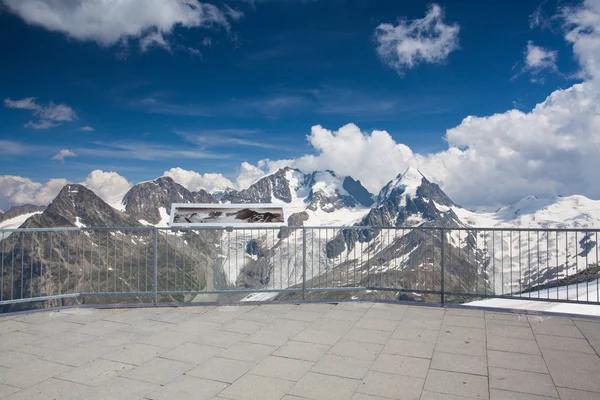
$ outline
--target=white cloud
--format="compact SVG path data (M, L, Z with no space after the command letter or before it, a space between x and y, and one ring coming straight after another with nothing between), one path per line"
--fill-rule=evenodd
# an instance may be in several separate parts
M458 24L447 24L443 21L444 17L443 9L438 4L431 4L424 18L410 21L406 19L400 19L397 25L387 23L379 25L375 31L375 38L377 42L377 53L386 64L397 71L399 75L404 75L405 71L416 66L420 63L443 63L451 52L459 48L459 34L460 28Z
M45 183L35 182L28 178L17 176L4 175L0 177L0 207L7 208L11 205L31 204L38 205L45 205L50 203L68 182L66 179L51 179Z
M51 158L51 160L55 161L59 161L63 163L65 162L65 158L69 157L73 157L77 156L77 154L67 149L61 149L60 151Z
M229 18L237 21L243 14L228 7L223 11L211 4L202 3L197 0L75 0L68 1L52 0L2 0L7 9L20 17L29 24L40 26L51 31L60 32L74 39L84 41L94 41L103 46L109 46L120 42L125 44L131 39L139 39L142 51L146 50L152 43L168 49L169 45L166 36L170 35L175 26L181 26L187 28L198 28L221 27L229 30Z
M247 162L242 162L242 163L238 171L238 175L236 179L236 184L239 189L243 189L248 187L259 179L263 177L266 171L258 167L254 166ZM266 172L273 172L267 170Z
M64 104L57 104L51 101L46 105L41 105L35 102L35 97L30 97L19 100L13 100L9 98L4 99L4 104L6 108L31 110L33 114L41 119L38 122L30 121L23 126L28 128L39 129L45 129L58 126L60 122L70 122L78 119L76 113L71 107Z
M84 126L79 129L82 131L94 131L94 128L90 126Z
M218 190L222 190L228 187L232 188L235 185L221 174L217 173L207 173L203 175L193 170L187 170L177 167L164 172L164 176L170 177L176 182L187 188L189 191L198 191L200 188L210 192Z
M118 207L125 193L133 186L127 179L116 172L107 172L100 170L93 170L81 184L88 188L105 201L113 206Z
M573 50L581 67L580 75L584 78L596 80L600 79L600 2L593 0L585 0L581 7L570 7L563 9L562 16L564 19L566 32L565 39L573 45Z
M529 41L524 52L524 66L522 72L528 72L533 75L536 75L545 70L549 70L555 72L558 70L556 63L558 55L558 51L554 51L535 45L533 41Z

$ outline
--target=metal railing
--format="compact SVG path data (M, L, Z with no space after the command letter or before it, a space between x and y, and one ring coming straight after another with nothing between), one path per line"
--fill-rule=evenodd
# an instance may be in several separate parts
M0 230L0 308L13 309L20 303L36 303L38 307L86 301L95 303L216 301L226 297L235 301L262 301L282 299L399 299L442 303L468 301L472 299L497 297L600 304L598 241L598 229L504 229L417 227L370 227L340 226L332 227L237 228L165 228L143 227L23 229Z

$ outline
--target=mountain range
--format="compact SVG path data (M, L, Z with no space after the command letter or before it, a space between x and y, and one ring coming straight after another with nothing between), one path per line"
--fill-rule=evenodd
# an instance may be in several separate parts
M3 293L31 296L38 292L51 292L60 286L84 292L87 283L80 278L66 283L64 276L76 277L79 270L97 275L97 283L87 285L97 291L109 290L111 285L141 289L139 275L145 283L151 272L130 261L128 272L123 262L121 274L110 265L118 263L117 254L147 254L151 244L151 231L142 229L148 226L167 226L172 203L273 203L286 207L289 226L310 226L306 233L309 286L315 288L346 287L381 287L382 282L389 289L414 291L413 298L428 299L418 292L424 289L439 290L442 235L444 235L447 290L463 293L480 293L484 291L522 292L579 273L581 268L596 267L596 236L555 237L544 231L527 255L547 266L522 276L521 235L509 238L469 227L537 228L558 227L580 228L600 226L600 202L577 196L540 199L529 197L494 212L479 213L463 208L451 200L437 184L431 182L416 169L410 168L386 184L377 195L369 193L358 180L328 170L307 173L291 168L283 168L262 178L243 190L226 190L214 195L203 190L192 192L167 176L134 185L119 201L108 204L85 186L67 184L48 207L24 206L15 207L0 215L0 228L99 227L130 227L138 230L87 231L83 234L56 233L52 242L31 238L25 243L2 233L2 258L6 265L22 265L24 269L11 272L27 284L5 289ZM283 289L296 286L302 281L303 265L297 250L302 248L302 232L296 229L268 229L255 231L159 231L160 280L166 288L193 290L216 289ZM463 229L442 233L432 227ZM507 262L502 272L492 269L497 264ZM519 259L507 256L507 249L514 249ZM79 247L95 251L77 253ZM316 291L313 296L322 299L324 295ZM377 294L386 299L392 292Z

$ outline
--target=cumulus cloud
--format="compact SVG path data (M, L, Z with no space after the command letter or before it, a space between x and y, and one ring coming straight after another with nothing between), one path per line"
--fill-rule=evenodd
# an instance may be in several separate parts
M238 170L238 175L236 179L236 184L239 189L243 189L248 187L269 172L273 172L272 169L264 168L267 166L263 160L261 165L260 163L259 166L254 166L247 162L243 162ZM292 165L293 161L290 160L287 164Z
M529 41L524 52L524 65L521 71L521 74L527 72L531 74L534 82L538 80L536 76L545 71L557 72L558 70L556 63L558 55L558 51L554 51L535 45L533 41Z
M19 176L4 175L0 177L0 207L5 209L13 205L31 204L38 205L47 205L53 200L60 191L64 185L69 182L65 179L51 179L45 183L32 181L31 179Z
M460 28L458 24L445 24L444 19L444 11L438 4L431 4L424 18L411 20L400 19L397 25L388 23L380 24L375 31L376 49L379 56L386 64L397 71L399 75L404 75L405 71L416 66L421 63L443 63L452 52L459 48L459 34Z
M201 189L211 192L234 187L234 184L228 179L221 174L217 173L207 173L203 175L193 170L187 170L177 167L164 172L164 176L170 177L176 182L187 188L189 191L197 191Z
M131 39L139 39L142 52L152 45L169 48L167 37L177 25L187 28L203 28L218 27L229 29L229 19L238 20L243 14L228 7L223 11L214 5L194 0L76 0L69 1L50 0L1 0L8 10L17 15L29 24L43 27L48 30L62 33L73 39L84 41L94 41L103 46L109 46L118 43L126 43Z
M127 179L116 172L107 172L100 170L93 170L81 184L92 190L97 195L109 204L118 209L125 193L133 186Z
M51 160L55 161L59 161L63 163L65 162L65 158L69 157L73 157L77 156L77 154L67 149L61 149L60 151L51 158Z
M28 128L39 129L45 129L57 126L62 122L70 122L78 119L76 113L71 107L64 104L57 104L51 101L46 105L41 105L36 102L34 97L30 97L19 100L13 100L9 98L4 99L4 103L5 107L15 109L30 110L36 116L40 118L38 122L30 121L23 126Z
M565 39L572 44L574 53L581 67L580 76L586 79L598 80L600 77L600 2L593 0L585 0L581 6L577 7L568 7L563 9L562 16L565 22L565 26L566 32Z

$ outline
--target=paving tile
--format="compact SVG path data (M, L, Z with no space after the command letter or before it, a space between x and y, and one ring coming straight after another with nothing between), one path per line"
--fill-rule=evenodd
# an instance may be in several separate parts
M86 363L104 356L108 351L104 348L96 345L93 343L88 346L82 345L75 347L71 350L57 351L51 351L51 353L42 358L45 360L53 362L77 367Z
M379 396L374 396L362 393L356 393L352 396L351 400L385 400L387 399ZM301 399L299 398L294 398L297 399Z
M489 367L489 384L491 389L497 389L553 397L558 397L558 393L550 376L551 375L524 371L511 370L502 368Z
M219 357L251 362L258 363L267 357L277 349L278 347L259 344L243 342L239 342L224 350L218 354Z
M170 324L166 326L166 330L175 331L197 335L199 335L205 332L217 329L221 327L220 323L208 321L202 317L204 316L202 315L192 318L178 324Z
M505 325L494 323L486 323L486 333L491 336L500 337L521 339L530 340L535 340L533 332L529 326L515 326Z
M309 361L287 358L273 356L269 356L250 371L251 374L265 376L293 381L297 381L313 367L314 363Z
M63 321L60 319L55 319L47 322L43 324L35 325L31 326L27 328L21 329L21 332L24 332L47 337L56 335L60 334L64 332L75 330L83 325L74 323L71 322Z
M446 338L440 338L435 345L435 351L456 354L480 356L485 357L486 355L486 343L479 341L474 341L455 339L444 337Z
M350 321L338 320L323 318L312 323L309 328L310 329L322 330L334 332L343 333L347 332L356 322Z
M378 372L370 371L364 379L361 385L358 387L357 392L370 395L393 399L410 400L419 400L425 380L420 378L390 374Z
M583 339L584 337L577 326L573 325L563 325L540 323L532 323L531 327L533 331L536 335L541 334L546 335L561 336L575 338L579 338Z
M169 331L164 330L160 332L142 337L138 342L145 344L151 345L164 348L174 348L182 345L188 342L195 337L194 335L186 333Z
M525 326L530 327L529 322L526 315L517 313L507 312L499 312L485 311L485 318L487 323L491 322L502 323L499 321L504 321L513 322L517 325Z
M120 400L139 400L160 387L158 384L132 379L121 377L117 377L96 387L86 390L81 396L73 397L73 400L77 399L94 400L119 399Z
M138 366L121 375L123 376L132 379L164 385L187 372L195 366L194 364L178 361L160 358L156 358L140 366Z
M338 332L327 331L312 329L307 329L292 338L294 339L292 340L313 343L322 344L333 345L339 341L343 337L344 333Z
M565 388L558 387L557 389L559 393L561 400L598 400L598 392L591 392L580 390Z
M490 389L490 400L555 400L558 398L553 397L543 396L524 393L494 389Z
M7 333L29 328L33 326L32 325L27 323L21 322L17 320L8 319L4 320L5 319L1 320L0 321L0 335L3 335Z
M159 356L167 350L159 347L137 343L125 344L122 348L121 348L101 357L104 359L120 362L136 365L140 365Z
M581 390L595 392L597 392L600 399L600 381L598 377L599 374L597 370L593 371L581 369L567 369L563 367L556 367L553 365L548 365L549 370L555 385L561 387Z
M439 330L433 330L421 329L409 327L404 327L400 326L392 333L391 338L396 339L430 342L432 343L436 343L439 335Z
M443 321L443 325L454 326L468 327L473 328L478 328L482 329L485 328L485 322L484 318L480 317L469 317L453 315L445 315Z
M533 315L529 315L527 318L531 326L535 324L561 325L575 325L571 318L566 317L546 316Z
M294 304L261 304L255 309L263 311L267 312L278 316L282 315L298 307L298 305Z
M486 342L486 332L484 329L464 327L444 325L442 325L439 336L442 339L451 339L467 341L471 342L475 341Z
M288 342L290 338L293 334L264 329L261 329L248 336L243 340L246 342L264 344L279 347Z
M385 344L389 338L391 334L390 332L359 328L353 326L343 337L343 339L369 343L380 344Z
M452 315L456 316L473 317L482 318L486 315L484 310L478 310L467 307L463 308L454 308L450 307L445 309L445 315Z
M120 330L127 332L144 334L145 335L151 335L163 331L168 328L170 329L178 325L147 319L141 319L143 320L136 321L132 324L120 328Z
M391 305L385 304L377 303L364 314L364 318L373 319L380 319L390 321L400 321L408 309L408 306L400 305Z
M412 317L408 318L405 316L400 322L398 327L412 328L416 329L425 330L433 330L438 331L441 327L442 323L442 319L420 319L417 317Z
M299 321L314 322L320 318L325 314L318 312L307 311L296 309L294 309L280 317L283 319L297 320Z
M262 322L251 321L242 319L235 319L223 324L219 329L222 330L236 333L240 333L249 335L255 332L264 326L264 323Z
M195 364L200 364L223 350L223 349L219 347L203 345L195 343L187 343L160 355L160 357L168 359L182 361Z
M149 317L148 319L160 322L164 322L172 324L179 324L191 319L194 319L199 313L191 312L195 309L200 309L203 307L181 307L175 310L171 310L168 312L156 315ZM184 312L188 310L190 312Z
M371 343L359 342L343 339L338 342L329 350L329 354L332 354L344 357L354 358L366 360L374 360L385 346Z
M98 359L85 364L57 376L57 378L77 383L93 386L97 386L134 368L134 365L122 363L102 359Z
M360 312L364 313L375 306L375 304L379 304L381 306L388 306L387 304L379 303L374 303L369 301L363 302L365 301L343 301L336 304L335 308L339 310L348 311Z
M505 352L490 350L488 353L488 363L489 367L494 367L518 370L541 373L548 373L545 361L541 356L536 355Z
M0 376L0 383L11 386L22 388L27 388L59 374L72 370L72 367L43 360L38 359L26 364L21 365L3 372Z
M440 370L464 373L469 374L480 375L487 376L487 361L486 357L466 355L437 352L434 352L431 362L431 368Z
M227 383L233 383L255 366L255 363L246 361L234 360L217 357L212 357L186 373L188 375L194 376Z
M279 348L273 355L283 357L293 358L308 361L317 362L332 346L322 344L294 341L290 341Z
M383 353L409 356L423 358L431 358L433 354L435 344L428 342L421 342L409 340L389 339L382 351Z
M579 329L580 331L586 338L600 340L600 322L589 320L585 320L573 319L573 321Z
M389 332L393 332L400 322L396 320L392 320L373 318L369 318L368 313L358 321L354 326L356 328L362 328L366 329L379 330Z
M587 340L583 339L556 336L544 335L536 334L536 339L538 344L540 348L547 349L551 349L586 353L595 354L594 350L590 345Z
M427 375L430 363L430 359L404 356L400 355L384 354L380 354L374 362L370 369L374 371L415 377L424 379Z
M14 368L20 365L31 362L39 358L38 356L26 353L15 351L5 351L1 353L0 360L0 366L10 368Z
M280 318L265 325L263 329L271 330L293 334L298 334L309 326L312 322L292 320Z
M409 307L405 314L405 317L417 317L422 319L439 320L443 318L445 313L445 309L436 307L409 306Z
M197 334L194 339L191 340L191 342L205 345L227 348L240 341L244 339L248 335L218 330L209 330Z
M461 396L457 396L443 393L439 393L423 391L420 400L471 400L471 398Z
M365 314L364 312L348 311L338 310L337 307L322 316L322 318L327 319L332 319L336 320L349 321L355 323L362 318Z
M30 343L31 345L55 351L68 351L73 349L74 347L85 344L89 344L97 340L94 336L70 332L65 332L56 336L49 340L48 339L37 336L38 340Z
M333 308L342 305L341 303L337 305L333 303L299 303L294 309L301 311L305 311L318 312L324 314Z
M538 345L535 341L511 338L506 338L489 335L487 339L487 349L492 350L528 354L541 355Z
M323 400L349 400L359 385L360 381L341 377L316 373L312 372L308 372L290 389L289 394L308 399Z
M75 329L73 329L73 332L90 335L97 336L104 336L109 334L122 328L126 328L128 325L123 323L119 323L111 321L98 320L88 324L82 325Z
M221 323L225 323L232 320L237 317L245 313L250 311L256 307L254 306L222 306L201 315L202 320L209 322Z
M182 400L206 400L211 399L217 394L226 388L227 384L186 375L177 378L171 382L165 385L145 396L145 399L152 400L169 400L173 399Z
M254 400L258 399L265 400L279 400L287 393L294 384L294 382L268 377L249 374L246 374L232 384L219 394L220 397L235 400Z
M22 389L18 388L15 387L2 384L0 384L0 398L4 398L20 390Z
M18 331L14 331L3 335L0 338L0 351L13 350L19 346L34 343L44 338L40 336Z
M435 370L433 369L429 371L423 390L431 392L442 393L458 396L463 396L478 399L489 399L488 382L487 377L454 372Z
M82 395L90 387L85 385L53 378L51 378L46 380L14 394L8 397L7 400L52 400L72 398L76 398Z
M363 379L368 372L372 364L373 361L339 356L330 354L326 354L312 367L311 371L313 372L354 379Z
M266 323L270 322L276 319L281 315L292 310L288 309L284 312L280 314L276 314L265 309L261 306L254 309L240 316L239 319L242 320L252 321Z
M580 353L576 352L555 350L551 349L542 349L543 356L547 365L556 369L562 368L569 369L582 369L600 372L600 357L595 354Z

